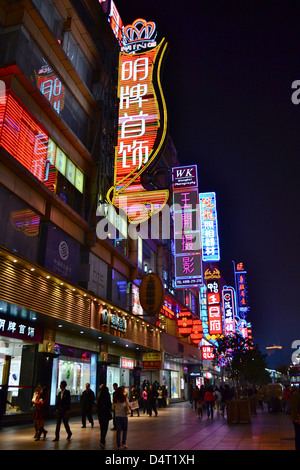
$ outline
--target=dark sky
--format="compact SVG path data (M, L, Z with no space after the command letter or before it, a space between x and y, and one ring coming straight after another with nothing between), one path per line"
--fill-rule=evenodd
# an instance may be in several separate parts
M233 285L233 261L243 262L248 274L248 290L250 306L248 321L252 323L254 339L263 353L267 345L279 344L284 348L279 363L289 363L292 355L291 343L300 338L299 318L300 310L300 250L299 191L300 185L300 105L294 105L291 100L293 82L300 79L300 1L230 1L196 0L187 1L171 0L115 0L124 25L130 24L138 17L157 23L158 41L164 36L170 45L164 68L162 81L168 112L170 133L182 164L198 164L199 192L216 191L221 255L220 269L229 285Z

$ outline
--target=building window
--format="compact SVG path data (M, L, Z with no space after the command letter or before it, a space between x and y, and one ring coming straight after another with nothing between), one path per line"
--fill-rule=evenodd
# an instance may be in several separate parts
M76 70L82 79L90 89L92 82L92 76L93 70L77 42L75 40L71 32L66 30L63 35L63 40L62 45L63 49Z

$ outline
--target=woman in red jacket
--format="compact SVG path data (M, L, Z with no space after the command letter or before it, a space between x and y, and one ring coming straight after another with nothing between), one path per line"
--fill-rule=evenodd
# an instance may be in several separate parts
M215 404L215 396L212 387L209 387L205 394L205 401L207 409L207 413L208 417L209 418L211 414L211 418L213 418L213 412Z

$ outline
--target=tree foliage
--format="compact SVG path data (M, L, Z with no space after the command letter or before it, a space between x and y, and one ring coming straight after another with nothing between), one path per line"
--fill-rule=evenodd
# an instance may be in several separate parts
M250 340L244 338L238 334L231 334L218 341L218 346L215 351L215 364L225 368L226 375L231 379L235 381L238 386L251 385L262 385L270 382L270 377L266 370L267 367L266 356L261 353L258 347L253 344Z

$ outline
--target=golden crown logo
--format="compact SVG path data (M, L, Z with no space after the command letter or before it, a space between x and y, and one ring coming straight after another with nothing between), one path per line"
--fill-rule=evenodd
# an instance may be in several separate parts
M146 20L139 18L134 21L131 25L127 25L123 30L123 46L122 50L126 52L131 52L156 46L156 27L155 23L151 21L147 22Z

